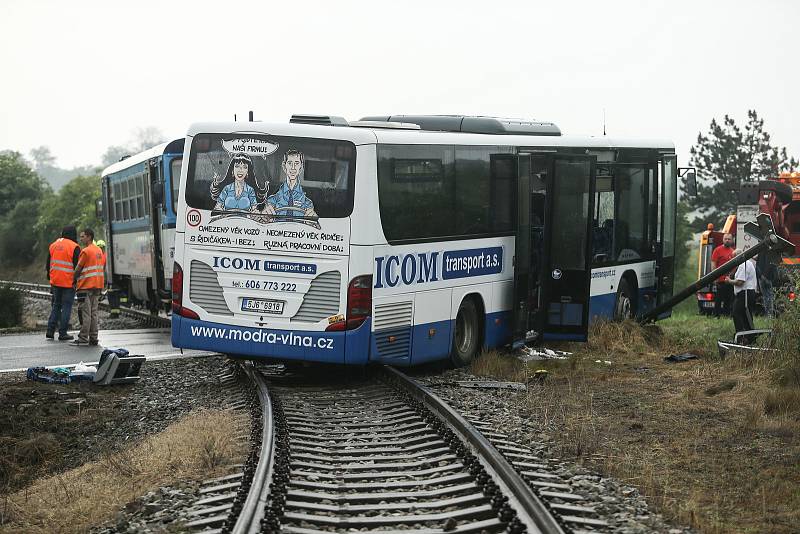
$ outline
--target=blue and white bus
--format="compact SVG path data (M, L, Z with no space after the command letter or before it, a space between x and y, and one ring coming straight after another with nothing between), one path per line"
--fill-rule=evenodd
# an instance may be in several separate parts
M672 142L565 136L551 123L459 116L380 116L349 123L339 117L293 116L289 124L240 123L192 125L187 136L178 208L173 285L172 343L177 347L210 350L248 357L350 364L383 363L406 366L449 357L457 364L468 363L482 349L539 340L585 340L591 319L636 317L672 295L677 187L675 150Z
M109 289L122 299L155 311L169 305L172 276L178 188L185 140L181 138L152 148L124 159L106 168L102 173L101 203L102 217L105 222L105 235L108 236L106 278Z

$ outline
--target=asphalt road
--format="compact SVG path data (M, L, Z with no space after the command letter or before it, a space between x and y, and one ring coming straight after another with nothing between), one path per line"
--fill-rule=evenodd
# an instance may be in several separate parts
M186 350L181 354L180 349L172 348L169 329L138 329L134 330L99 330L100 346L73 346L68 342L47 340L43 333L0 336L0 372L17 371L36 366L70 366L82 362L86 364L96 364L104 347L123 347L129 350L131 354L143 355L152 360L168 359L184 357L193 357L214 354L209 352Z

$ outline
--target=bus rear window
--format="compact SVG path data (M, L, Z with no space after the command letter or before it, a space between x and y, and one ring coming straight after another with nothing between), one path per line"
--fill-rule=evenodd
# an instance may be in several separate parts
M242 211L263 213L279 219L306 218L334 218L347 217L352 213L355 164L355 146L348 142L317 139L250 135L246 136L209 134L196 136L192 144L185 195L187 204L191 207L223 213Z

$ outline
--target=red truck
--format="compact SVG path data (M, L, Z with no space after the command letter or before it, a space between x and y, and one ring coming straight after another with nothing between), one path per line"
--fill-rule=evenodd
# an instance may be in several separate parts
M701 235L698 259L698 279L712 270L711 257L713 249L721 244L724 233L731 233L734 237L737 248L745 251L757 241L742 230L745 223L755 221L759 213L766 213L770 215L777 233L795 245L794 254L783 257L783 268L791 268L796 265L800 268L800 172L780 173L779 179L742 183L738 195L737 213L728 216L722 228L717 231L711 223ZM713 312L716 287L712 284L696 292L700 314L709 314ZM794 292L790 291L787 296L792 301L795 297Z

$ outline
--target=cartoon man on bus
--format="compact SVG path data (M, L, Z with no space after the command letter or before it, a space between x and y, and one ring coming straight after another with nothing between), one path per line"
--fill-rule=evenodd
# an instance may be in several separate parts
M216 173L210 187L211 195L215 202L214 210L229 210L256 211L258 202L258 196L254 187L247 183L249 179L258 187L258 183L255 177L255 169L251 159L247 154L240 153L233 156L225 176L222 180ZM222 183L228 183L223 188Z
M270 215L282 215L292 217L317 217L313 203L306 195L300 183L300 178L304 165L304 154L296 149L289 149L283 156L282 168L285 175L285 180L275 194L269 196L266 201L264 212Z

